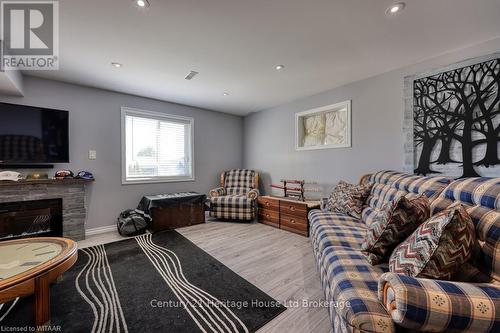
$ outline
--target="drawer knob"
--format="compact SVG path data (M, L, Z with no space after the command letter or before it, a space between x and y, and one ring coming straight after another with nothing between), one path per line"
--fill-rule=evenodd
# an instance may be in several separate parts
M270 205L270 202L266 202L265 205L268 206Z
M290 206L289 208L292 212L293 210L294 212L295 208L294 206Z
M290 220L291 223L295 223L295 220L293 219Z
M271 216L268 214L264 215L268 218Z

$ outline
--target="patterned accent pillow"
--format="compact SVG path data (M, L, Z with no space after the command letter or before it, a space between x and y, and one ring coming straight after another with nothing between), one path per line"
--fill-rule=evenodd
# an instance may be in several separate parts
M327 209L334 212L338 212L350 215L360 220L364 202L369 194L373 184L356 185L341 181L340 181L330 195L327 205Z
M361 248L368 261L373 265L380 263L387 259L394 248L414 232L417 227L427 220L430 216L430 203L428 199L424 194L413 199L409 199L404 196L400 196L392 201L384 205L382 209L374 214L372 222L366 232L366 236Z
M451 205L446 209L436 214L417 228L413 234L396 248L390 257L389 266L391 272L405 274L414 277L441 279L450 279L471 256L475 245L475 229L472 220L463 206L458 202Z

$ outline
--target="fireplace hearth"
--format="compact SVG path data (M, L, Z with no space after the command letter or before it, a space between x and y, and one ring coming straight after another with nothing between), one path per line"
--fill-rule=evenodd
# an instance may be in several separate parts
M28 237L57 236L59 237L63 235L62 199L46 199L40 200L23 201L0 203L0 240L7 240Z

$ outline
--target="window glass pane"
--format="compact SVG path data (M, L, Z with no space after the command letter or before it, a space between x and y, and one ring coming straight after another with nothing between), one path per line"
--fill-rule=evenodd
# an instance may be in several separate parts
M160 176L185 176L189 174L187 168L187 158L185 142L185 137L186 125L182 124L165 122L159 122L159 128L158 163Z
M192 178L191 126L188 121L172 119L164 119L156 118L139 115L125 115L125 171L127 180L148 179L167 177Z
M157 122L156 120L134 117L127 117L127 126L126 131L128 139L127 152L127 166L128 176L155 176L156 174L155 168L156 160L156 132Z

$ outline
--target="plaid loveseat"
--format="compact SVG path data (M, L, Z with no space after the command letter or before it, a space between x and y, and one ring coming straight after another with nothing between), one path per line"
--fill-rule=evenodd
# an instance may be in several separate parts
M500 220L499 216L500 198L500 179L475 178L455 181L442 177L426 177L414 176L392 171L381 171L367 177L366 181L374 183L363 211L363 220L321 209L309 212L311 241L326 298L331 303L329 308L334 332L376 332L417 331L464 331L476 332L499 331L498 322L500 315L500 285L496 283L500 269ZM401 195L412 197L421 194L428 196L432 203L432 213L439 212L457 199L466 205L475 223L479 242L476 257L470 261L476 264L464 267L464 279L488 282L476 284L411 278L388 272L387 264L371 266L359 250L373 214L386 203Z
M209 192L210 204L210 216L220 219L249 221L255 219L256 205L256 201L259 195L258 186L259 177L258 173L253 170L239 169L234 169L221 173L220 182L221 186L217 188L213 189Z

